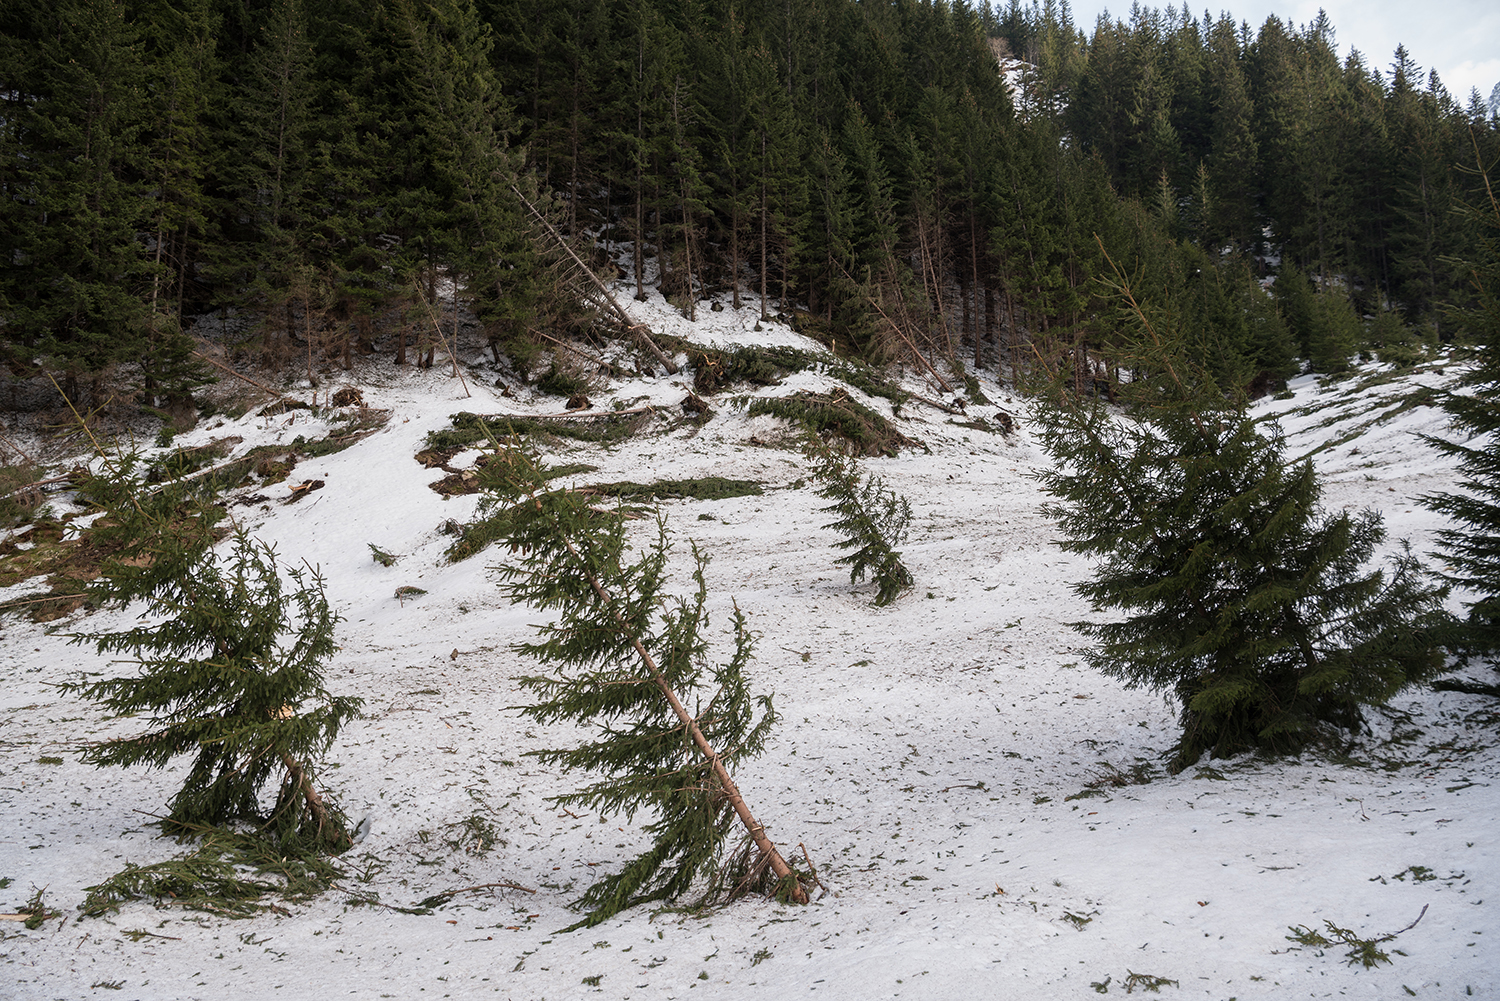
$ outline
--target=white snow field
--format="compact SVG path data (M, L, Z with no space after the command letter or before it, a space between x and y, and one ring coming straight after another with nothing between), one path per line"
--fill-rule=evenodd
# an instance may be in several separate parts
M917 585L889 608L871 606L872 585L851 589L798 452L774 447L783 429L771 418L748 419L720 393L705 425L679 420L690 375L618 381L592 394L597 410L648 403L660 409L645 431L613 447L567 443L549 458L598 466L577 483L716 475L764 481L764 496L664 503L684 591L690 539L707 550L715 636L723 636L735 600L760 634L751 686L774 691L782 719L764 755L738 770L743 795L784 851L814 863L821 884L805 908L752 899L697 913L636 908L593 928L560 935L580 890L641 848L640 822L563 811L546 799L587 779L540 766L526 753L575 741L574 728L535 726L512 708L527 698L514 679L533 667L513 652L539 613L503 602L490 571L503 549L448 566L442 523L471 517L478 497L441 498L414 455L453 412L554 414L558 398L495 389L496 373L476 351L464 387L448 373L369 364L357 377L369 405L393 411L386 428L341 453L301 462L293 477L327 484L300 500L234 507L234 517L286 557L320 566L342 623L327 686L366 701L331 749L320 777L353 819L368 817L369 835L338 862L349 876L318 900L242 920L138 901L103 919L79 914L85 886L185 850L149 827L181 773L86 768L76 758L85 743L132 728L54 687L84 671L121 671L67 636L132 621L134 610L36 625L14 613L0 620L0 878L0 910L15 912L38 888L61 914L34 930L0 920L0 997L17 999L638 998L1079 998L1130 993L1217 999L1500 997L1499 704L1492 698L1414 688L1368 717L1372 727L1343 758L1207 760L1172 777L1161 767L1176 733L1174 705L1089 670L1069 623L1090 613L1070 589L1090 568L1057 548L1032 471L1047 461L1026 434L982 431L916 401L901 409L900 429L927 446L863 464L911 500L915 519L903 552ZM1453 369L1388 380L1369 366L1336 383L1298 378L1295 398L1256 405L1281 421L1292 456L1315 452L1328 506L1373 506L1391 533L1427 554L1439 522L1417 498L1454 485L1455 470L1416 436L1445 431L1441 410L1410 403L1415 390L1451 381ZM814 344L777 325L757 334L753 305L683 321L660 301L631 305L649 325L703 342ZM328 410L208 420L174 445L241 436L237 450L326 433ZM1326 920L1365 940L1393 933L1387 966L1349 965L1345 947L1305 948L1288 939L1292 925L1327 933ZM356 897L406 907L448 890L466 890L429 914L407 914ZM828 387L828 377L804 372L763 393ZM1022 418L1025 401L982 379L994 404ZM487 850L471 836L476 816L501 838ZM392 568L372 562L369 543L401 556ZM398 601L398 586L427 592Z

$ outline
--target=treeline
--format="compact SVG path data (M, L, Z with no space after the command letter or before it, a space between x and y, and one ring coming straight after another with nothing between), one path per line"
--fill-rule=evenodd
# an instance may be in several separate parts
M440 292L454 282L497 349L513 351L579 316L529 226L516 190L545 203L555 225L607 271L619 260L637 295L665 294L691 316L703 299L751 294L828 344L874 357L929 352L1017 372L1035 365L1071 374L1080 386L1104 373L1115 324L1095 279L1119 267L1140 293L1170 306L1220 379L1241 386L1285 377L1298 355L1334 369L1360 345L1398 346L1426 328L1451 336L1443 308L1469 294L1458 266L1474 239L1451 210L1476 188L1456 166L1500 151L1494 121L1456 104L1402 54L1390 75L1335 58L1326 21L1298 30L1271 19L1260 31L1145 10L1086 36L1052 6L837 0L444 0L409 2L15 0L0 15L1 320L15 367L39 358L72 380L129 365L153 394L191 391L186 319L226 308L261 320L262 341L284 355L317 344L346 352L388 331L431 329ZM1026 58L1017 112L996 57L1010 51Z
M1446 327L1446 305L1470 294L1459 260L1473 256L1479 233L1454 210L1485 201L1478 164L1493 165L1500 153L1495 113L1476 89L1461 103L1402 46L1392 53L1337 55L1334 26L1323 13L1303 27L1270 17L1257 29L1230 16L1194 18L1188 9L1132 7L1129 21L1101 17L1088 33L1069 23L1065 5L1011 3L990 22L990 30L1030 64L1025 74L1024 103L1030 113L1056 121L1070 140L1099 159L1119 193L1151 206L1169 232L1217 252L1254 258L1263 272L1277 257L1323 282L1344 281L1361 314L1396 308L1407 323Z
M995 11L959 3L750 0L737 3L484 0L482 15L497 27L496 71L516 114L517 135L547 187L562 194L570 230L620 250L639 297L655 283L691 316L698 299L711 293L738 302L741 287L797 316L803 331L841 348L877 358L922 351L1016 372L1038 364L1084 384L1108 370L1092 349L1107 347L1115 320L1100 304L1095 278L1111 266L1150 271L1156 291L1202 322L1205 354L1225 378L1247 383L1263 371L1275 379L1290 370L1295 344L1245 258L1223 263L1174 236L1142 203L1117 196L1103 161L1067 138L1060 119L1017 116L995 54Z

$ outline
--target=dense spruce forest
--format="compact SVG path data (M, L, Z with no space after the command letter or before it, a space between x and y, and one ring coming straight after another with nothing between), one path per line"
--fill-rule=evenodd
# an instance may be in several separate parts
M1065 3L790 0L327 0L11 0L0 14L0 320L10 372L35 376L39 364L83 403L104 384L130 384L157 407L185 400L208 375L193 353L204 317L243 332L266 360L383 351L412 362L426 332L458 323L444 290L455 286L495 353L525 362L548 337L585 333L596 323L539 227L552 225L601 271L693 313L708 298L739 306L746 295L838 350L879 360L922 352L1016 376L1039 365L1086 385L1107 367L1117 317L1095 279L1115 268L1195 336L1198 356L1224 384L1263 390L1307 362L1332 372L1362 349L1397 357L1465 335L1459 316L1472 292L1463 265L1480 239L1459 209L1484 193L1483 169L1500 157L1500 121L1475 93L1462 104L1407 51L1338 58L1332 23L1258 25L1141 8L1086 30L1072 23Z

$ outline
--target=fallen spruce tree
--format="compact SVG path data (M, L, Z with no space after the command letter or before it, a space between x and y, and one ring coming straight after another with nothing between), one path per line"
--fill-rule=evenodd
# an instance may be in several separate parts
M760 890L792 903L808 902L802 882L751 812L730 773L738 762L759 752L776 718L770 696L751 697L743 672L752 657L753 635L737 606L734 613L732 653L726 662L708 666L706 557L693 547L695 590L685 598L665 593L669 543L661 520L655 540L632 562L622 514L591 506L587 495L552 484L534 452L505 446L489 468L491 488L485 507L502 514L501 535L515 558L498 567L506 597L557 614L536 642L517 645L517 650L559 673L521 679L538 700L520 710L542 724L568 720L600 727L599 737L574 747L531 752L545 762L600 774L598 781L552 798L561 805L632 817L643 808L655 814L645 828L654 840L647 852L596 883L575 903L588 915L567 930L595 925L638 903L676 898L705 879L704 901ZM748 835L743 850L726 854L725 847L737 819Z

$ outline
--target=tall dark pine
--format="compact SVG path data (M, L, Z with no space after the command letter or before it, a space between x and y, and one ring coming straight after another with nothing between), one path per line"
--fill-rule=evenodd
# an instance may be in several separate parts
M1468 619L1460 633L1462 647L1471 652L1492 653L1500 648L1500 203L1491 189L1486 212L1472 212L1489 230L1483 247L1484 257L1467 268L1477 303L1465 318L1482 344L1477 365L1466 379L1463 391L1444 393L1441 403L1452 419L1452 429L1467 439L1429 438L1429 443L1459 460L1465 494L1439 494L1426 499L1429 506L1452 519L1455 526L1440 531L1439 538L1448 580L1473 594Z
M143 179L142 129L148 119L141 46L120 5L99 0L22 1L7 5L0 34L4 124L0 126L6 196L0 203L0 307L8 340L25 348L27 361L41 354L74 396L80 379L139 356L148 319L141 292L152 280L139 234L149 229L151 181Z
M536 310L537 266L514 186L520 182L514 161L505 144L512 117L489 61L491 37L467 0L443 0L422 7L422 18L407 10L405 27L409 40L409 74L413 130L421 135L429 161L422 165L423 182L433 194L434 207L423 240L430 265L445 267L472 300L481 319L503 336L517 334Z
M313 215L309 192L312 144L316 130L313 115L313 50L305 8L301 0L276 0L255 26L252 47L243 58L227 97L230 112L218 145L223 154L216 171L226 204L219 237L214 246L214 271L221 303L253 306L281 319L273 328L290 329L293 325L285 311L294 277L307 263Z
M208 115L220 69L214 45L220 21L207 0L173 5L146 5L137 21L143 38L148 124L143 133L143 171L151 192L146 244L150 286L140 294L146 303L145 342L140 358L143 387L150 403L176 411L191 405L190 389L205 382L192 358L192 341L182 330L183 317L205 303L205 289L200 285L199 262L205 258L209 203L206 185L212 157Z

